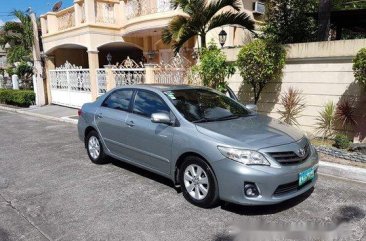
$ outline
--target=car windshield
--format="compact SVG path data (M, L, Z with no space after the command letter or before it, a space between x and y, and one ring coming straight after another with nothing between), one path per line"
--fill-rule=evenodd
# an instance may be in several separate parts
M220 121L242 117L248 115L249 111L240 104L228 97L220 93L216 92L212 90L202 89L181 89L177 90L171 90L163 92L171 101L179 112L189 121L196 123L203 122Z

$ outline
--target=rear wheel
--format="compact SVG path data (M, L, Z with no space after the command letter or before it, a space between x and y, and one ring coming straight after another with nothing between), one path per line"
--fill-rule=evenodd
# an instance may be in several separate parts
M103 147L101 143L100 138L97 132L93 130L89 132L85 140L86 142L86 147L88 155L91 161L96 164L104 164L108 162L108 158L104 152Z
M179 179L183 194L186 200L199 207L208 208L214 206L218 201L218 189L215 177L213 172L206 162L202 158L194 156L190 156L185 159L180 169Z

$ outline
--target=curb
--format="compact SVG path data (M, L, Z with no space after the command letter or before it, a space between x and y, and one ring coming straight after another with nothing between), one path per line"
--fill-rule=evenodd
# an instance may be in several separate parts
M0 106L0 110L4 110L7 111L12 112L29 115L30 116L38 117L44 119L56 121L61 122L68 123L76 125L77 124L77 120L72 119L63 117L57 117L40 114L27 111L24 111L24 109L19 109L2 106Z
M366 183L366 169L362 168L333 163L329 162L321 161L319 163L319 173L323 175L332 176L338 178L345 179L353 181L362 182ZM17 113L24 114L45 119L50 120L61 122L68 123L76 125L78 121L67 117L56 117L25 111L21 109L10 108L8 107L0 106L0 110L4 110Z
M338 178L345 179L353 181L366 183L366 169L358 167L349 166L330 162L320 161L319 164L319 170L318 168L319 174L321 174L331 176Z

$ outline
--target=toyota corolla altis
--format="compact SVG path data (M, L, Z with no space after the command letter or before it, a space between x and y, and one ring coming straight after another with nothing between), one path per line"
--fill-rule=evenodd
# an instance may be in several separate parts
M84 104L79 112L78 131L80 138L85 144L89 158L96 164L106 163L110 157L127 162L171 179L175 185L180 185L184 196L190 202L201 207L209 207L221 200L244 205L258 205L275 204L302 194L314 186L317 178L318 154L307 138L296 129L278 120L253 112L238 102L213 89L202 87L163 85L136 85L116 88L99 97L95 102Z

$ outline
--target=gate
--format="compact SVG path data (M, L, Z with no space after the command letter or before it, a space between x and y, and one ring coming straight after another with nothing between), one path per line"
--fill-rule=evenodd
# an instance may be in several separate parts
M138 64L133 60L128 57L120 64L116 63L118 64L111 69L111 76L114 80L116 87L137 84L141 84L145 82L145 78L146 74L145 69L142 63ZM107 90L107 78L108 78L106 69L97 69L98 94L100 95L104 94Z
M93 101L92 100L90 84L89 69L82 69L81 67L73 65L66 61L66 63L59 67L54 70L50 70L51 94L51 103L71 107L80 108L84 103Z

